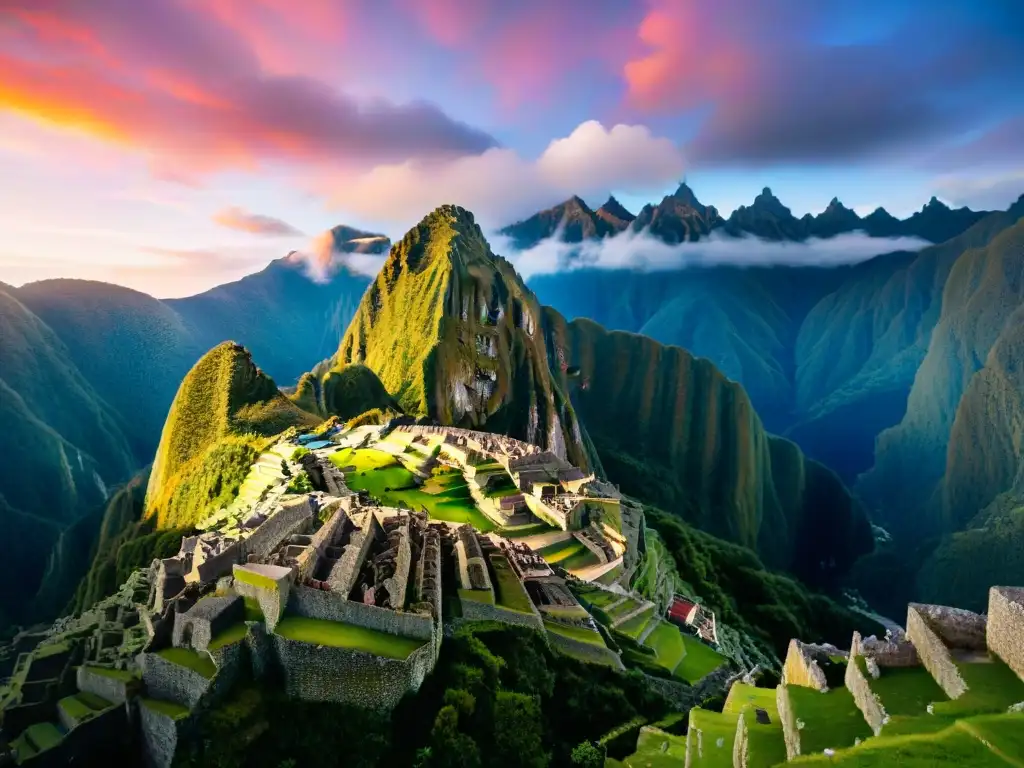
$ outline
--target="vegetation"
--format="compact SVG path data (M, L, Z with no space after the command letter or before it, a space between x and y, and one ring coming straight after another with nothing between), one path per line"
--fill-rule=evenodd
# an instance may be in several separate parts
M375 373L365 365L351 364L344 367L340 370L332 370L325 375L322 386L324 409L327 414L336 416L344 422L372 410L401 412L401 408L388 392Z
M196 672L208 679L212 678L216 672L216 666L208 653L200 653L187 648L170 647L157 652L163 659Z
M544 624L546 629L554 634L563 636L573 640L601 647L606 647L604 642L599 632L586 628L574 625L570 625L547 619L545 619Z
M887 714L893 717L921 715L931 703L947 701L948 698L929 672L923 666L905 667L880 667L880 675L877 679L870 676L863 657L858 656L855 661L867 680L872 691L878 696Z
M211 652L232 644L241 640L246 636L247 631L247 627L244 621L236 623L213 638L208 645Z
M293 640L322 645L357 650L388 658L405 659L414 651L424 644L423 640L404 637L339 622L292 616L287 616L278 623L275 633Z
M278 768L289 760L313 768L336 766L342 754L347 765L363 768L406 765L422 767L467 766L506 768L536 768L574 765L572 755L583 742L595 743L610 730L630 721L655 722L670 711L670 704L650 691L640 676L580 662L551 650L537 631L500 625L476 624L461 628L443 644L438 665L417 693L408 695L393 712L380 712L338 704L288 701L278 686L239 684L222 704L200 716L200 736L180 759L183 766Z
M821 752L826 748L839 749L854 744L857 739L865 740L873 734L865 721L863 715L857 707L849 690L845 688L836 688L823 693L813 689L789 684L786 688L794 717L806 724L800 735L802 752L806 754Z
M147 698L142 698L141 705L155 712L162 714L175 720L183 719L189 715L189 711L187 707L170 701Z
M692 684L697 682L721 666L727 661L723 656L696 638L688 635L682 635L685 652L679 664L674 671L674 675Z
M279 392L274 382L254 365L248 352L237 344L225 342L207 353L184 378L170 410L150 476L146 500L146 518L155 520L157 528L193 525L233 498L263 444L261 438L278 433L291 426L314 426L320 418L300 410Z
M645 508L647 524L657 530L674 560L680 578L692 586L696 593L716 614L716 620L740 631L764 651L778 657L782 657L791 638L813 638L817 641L826 640L841 645L848 643L854 630L882 637L884 629L871 619L841 606L827 597L813 592L792 578L768 571L755 553L745 548L699 531L656 509Z
M727 768L732 765L733 746L737 724L737 715L706 710L698 707L691 710L689 725L690 731L700 731L699 747L695 732L689 739L689 765L709 768Z
M612 767L619 765L629 768L677 768L685 763L686 751L686 737L675 735L649 727L641 729L637 744L636 752L620 761L611 759L605 764Z
M303 471L296 475L290 482L286 490L289 493L301 494L304 493L312 493L314 489L308 474Z
M492 581L495 592L495 603L500 607L526 613L532 613L533 605L521 582L512 569L504 555L492 555L490 559L491 573L493 577Z

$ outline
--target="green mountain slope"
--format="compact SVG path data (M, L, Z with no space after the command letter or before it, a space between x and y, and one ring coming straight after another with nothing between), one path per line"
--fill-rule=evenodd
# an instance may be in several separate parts
M910 360L919 359L902 421L878 436L875 466L862 477L857 489L885 514L885 523L901 534L917 536L949 532L971 517L976 509L949 510L944 517L939 484L946 471L950 434L962 397L973 376L985 365L985 359L1020 302L1021 239L1024 223L992 230L1015 213L1024 214L1024 200L1007 214L986 220L964 234L973 237L958 254L945 250L934 253L930 264L919 256L918 262L935 269L927 311L921 313L914 342L904 345L903 352Z
M153 465L146 494L146 518L154 521L158 529L194 525L209 513L230 501L255 458L261 438L276 434L291 426L314 426L319 418L300 409L280 392L273 381L255 366L246 349L232 342L224 342L203 356L183 380L170 409Z
M4 535L0 537L0 561L22 574L9 583L18 587L2 591L0 613L23 618L36 607L29 599L40 587L47 560L63 529L105 500L108 486L129 475L134 459L121 421L75 366L68 349L53 331L7 290L0 290L0 431L3 448L0 463L0 520Z
M539 325L540 307L508 262L493 254L471 213L456 206L443 206L424 218L392 250L379 275L367 291L334 359L337 370L354 363L369 367L408 414L427 417L442 423L499 431L551 449L583 467L588 465L584 441L572 409L547 372L547 357Z
M544 331L554 374L564 388L571 388L573 402L611 479L625 492L677 513L694 526L757 551L769 566L788 569L811 583L828 584L874 545L864 510L851 497L835 474L818 463L807 460L793 443L768 435L742 387L724 377L712 363L677 347L664 346L644 336L608 331L586 319L568 322L552 309L544 309Z

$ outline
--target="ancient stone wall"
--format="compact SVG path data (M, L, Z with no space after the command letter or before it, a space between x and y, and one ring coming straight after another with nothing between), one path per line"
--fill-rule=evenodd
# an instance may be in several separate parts
M986 651L986 616L962 609L944 606L913 603L907 608L913 610L926 621L931 630L939 637L948 648L952 649Z
M1007 664L1024 681L1024 588L992 587L990 591L987 630L987 647Z
M214 637L244 617L244 602L237 594L223 597L208 597L199 601L185 613L175 613L172 637L172 644L176 647L190 647L198 651L205 651Z
M845 686L851 693L856 705L863 715L866 722L872 728L874 735L878 736L884 723L888 718L880 699L871 688L869 679L861 669L862 657L851 655L846 667L845 680Z
M783 669L783 683L791 685L798 685L824 691L828 689L826 678L824 673L813 658L813 647L795 639L791 639Z
M312 537L310 545L296 558L296 581L303 581L312 577L327 547L333 546L341 537L344 528L348 520L348 516L342 508L339 500L328 506L334 506L334 512L328 520Z
M172 701L192 709L196 706L212 682L196 671L169 661L154 653L145 653L140 655L147 695L151 698L162 699Z
M125 702L128 697L130 687L137 685L132 681L122 680L93 671L88 667L83 665L78 667L76 675L76 682L79 690L88 692L114 703L120 704Z
M376 537L381 531L380 526L373 514L364 516L364 526L361 530L353 531L349 543L342 551L342 555L331 569L327 580L333 590L342 594L347 597L354 586L371 545Z
M247 538L241 543L239 561L245 562L251 553L261 557L269 556L285 538L301 531L310 524L314 512L307 496L283 504L280 509L266 520Z
M881 667L912 667L920 665L920 660L915 646L909 641L904 633L879 639L874 636L863 638L860 633L855 631L852 640L850 654L851 659L854 655L860 655L873 660Z
M404 608L406 604L406 595L412 564L412 557L410 539L410 523L409 518L405 517L400 524L392 528L389 534L389 540L393 545L393 550L395 554L395 570L392 575L384 580L383 584L387 590L391 604L395 608Z
M167 715L149 708L144 703L140 703L138 708L145 761L148 768L168 768L172 765L175 752L179 740L184 740L195 727L190 717L176 721Z
M236 544L232 544L222 552L198 563L186 576L186 581L205 583L215 581L223 576L230 575L234 564L240 562L242 558L243 548Z
M65 722L62 714L61 721L69 729L59 744L24 762L34 768L55 768L80 764L84 756L103 755L124 755L129 746L130 733L126 708L122 706L110 708L76 725L71 721Z
M275 634L272 640L283 675L286 694L300 700L343 702L374 709L392 709L406 692L418 690L424 678L433 668L435 657L429 644L417 649L405 660L389 659L350 649L319 646L291 640Z
M236 578L233 585L236 593L244 598L251 598L256 600L262 612L268 629L272 631L282 616L287 605L291 588L290 582L286 580L277 583L277 588L264 587L249 583Z
M431 641L434 636L434 625L431 617L426 614L391 610L350 600L336 592L315 589L302 586L296 586L292 589L288 607L291 613L305 617L346 623L391 634Z
M933 629L925 611L920 610L931 606L908 605L907 630L908 637L915 647L923 665L951 699L957 698L966 691L967 687L950 655L949 650L939 635Z
M787 686L784 684L777 687L777 706L780 718L782 722L784 739L787 753L787 760L791 760L801 754L799 727L790 702Z
M424 532L422 550L417 564L416 583L416 602L429 604L435 620L439 621L442 615L441 556L441 545L439 533L434 529L429 529Z

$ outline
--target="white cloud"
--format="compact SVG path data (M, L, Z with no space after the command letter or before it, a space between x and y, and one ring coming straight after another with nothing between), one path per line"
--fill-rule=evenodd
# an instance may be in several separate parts
M668 139L653 136L645 126L616 125L609 130L594 120L580 124L568 137L554 140L536 160L525 159L509 148L494 148L481 154L444 161L411 161L400 164L378 166L365 173L345 178L343 182L332 181L328 191L332 206L361 221L371 221L380 226L409 227L429 211L447 202L470 209L484 227L497 227L532 214L576 194L587 197L602 197L613 191L628 193L658 192L681 177L684 166L681 150Z
M1024 169L1017 170L993 176L977 177L948 176L937 179L936 188L939 196L956 206L967 206L977 210L1001 210L1006 208L1017 200L1024 192Z
M560 241L559 233L527 250L515 251L510 239L497 234L488 235L493 250L509 259L523 278L579 269L627 269L657 272L718 265L749 266L781 265L796 266L834 266L861 262L881 254L899 251L915 251L932 244L924 240L910 237L888 238L873 238L862 232L847 233L828 239L812 239L802 242L785 242L767 241L754 237L735 238L716 233L701 241L669 245L645 231L633 232L628 230L613 237L573 244Z
M380 270L386 258L386 254L369 254L342 252L335 248L335 241L330 231L326 231L311 239L307 247L301 250L292 252L287 259L293 263L301 263L306 274L315 283L326 283L343 267L347 267L350 271L373 278Z

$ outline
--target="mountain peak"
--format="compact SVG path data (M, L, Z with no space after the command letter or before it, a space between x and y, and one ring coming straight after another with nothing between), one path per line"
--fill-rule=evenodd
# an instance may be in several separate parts
M936 196L932 196L929 201L922 210L927 211L949 211L950 209L946 204L939 200Z
M607 220L612 220L621 222L626 224L637 218L627 209L613 196L609 196L608 200L598 209L596 213Z
M683 181L679 186L672 196L687 206L694 208L700 208L701 204L692 189Z

